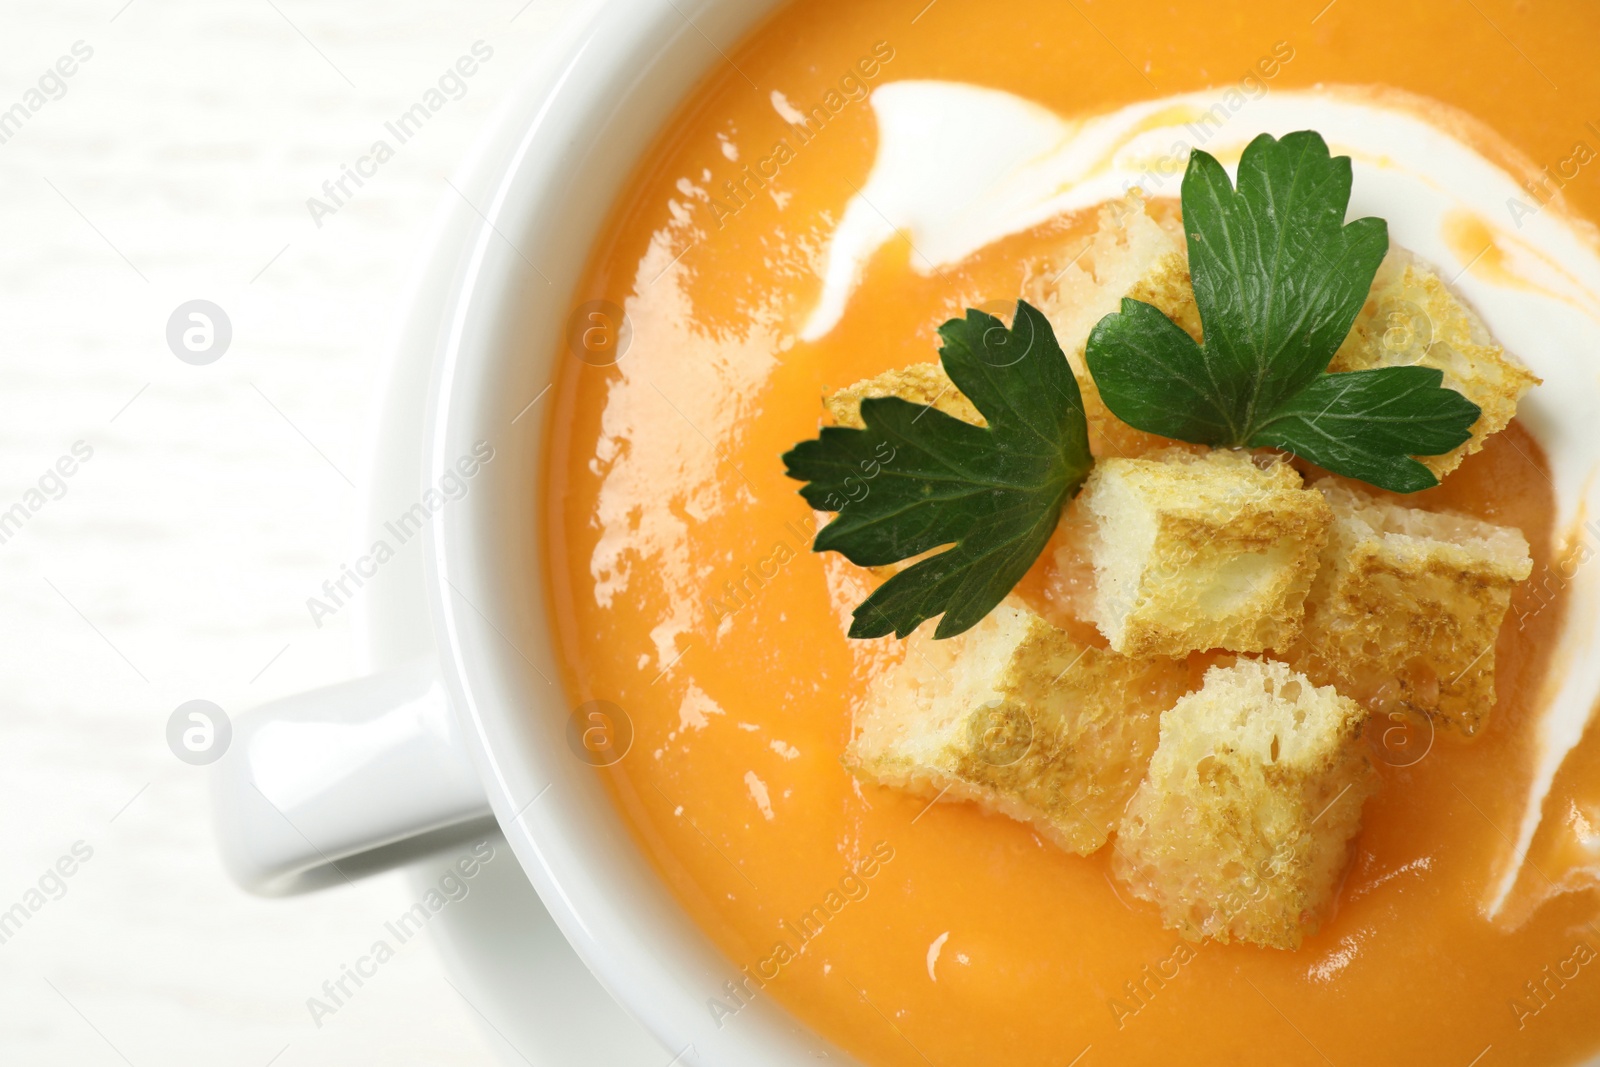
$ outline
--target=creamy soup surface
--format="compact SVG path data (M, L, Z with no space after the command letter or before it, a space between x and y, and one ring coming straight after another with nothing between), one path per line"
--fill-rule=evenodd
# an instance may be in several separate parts
M891 82L932 79L1003 91L1070 120L1187 92L1213 95L1241 131L1278 91L1330 84L1436 123L1523 181L1549 168L1525 206L1575 220L1600 217L1600 83L1600 7L1587 3L1444 5L1339 0L1336 5L1202 4L829 0L786 7L717 65L672 121L618 201L576 298L626 309L629 337L621 359L567 360L552 392L543 518L551 601L571 703L605 699L625 710L636 732L630 753L603 774L626 823L677 899L727 957L727 980L755 987L867 1065L1230 1064L1568 1064L1600 1050L1600 913L1593 891L1600 820L1600 740L1591 729L1557 773L1522 873L1491 920L1488 904L1508 869L1536 763L1534 732L1564 610L1562 575L1587 558L1582 539L1559 527L1549 464L1536 436L1521 419L1414 505L1462 511L1525 531L1536 569L1514 598L1496 649L1499 702L1483 734L1467 743L1441 733L1418 759L1383 761L1333 918L1297 952L1183 941L1110 879L1106 849L1086 859L1060 852L1019 823L858 783L838 762L866 685L897 656L894 640L851 642L844 635L863 580L842 558L808 551L816 523L778 457L818 429L824 392L937 355L936 327L968 306L998 307L1067 262L1095 217L1087 206L1002 236L953 262L931 262L903 230L870 251L826 329L817 327L831 242L873 168L880 132L869 93ZM1456 223L1451 242L1468 250L1445 271L1512 286L1499 246L1468 264L1478 232L1518 231L1512 213ZM707 1003L707 1025L738 1026L738 997ZM1020 589L1046 613L1061 609L1041 599L1049 551Z

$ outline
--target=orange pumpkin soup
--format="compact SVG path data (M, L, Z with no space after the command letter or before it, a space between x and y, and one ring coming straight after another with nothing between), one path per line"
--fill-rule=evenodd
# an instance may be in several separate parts
M1600 1050L1600 925L1587 867L1542 833L1514 915L1490 921L1484 904L1508 864L1534 764L1533 724L1563 608L1560 575L1574 544L1555 524L1554 490L1541 446L1519 421L1410 505L1457 510L1525 532L1536 578L1518 588L1496 646L1498 705L1477 738L1409 738L1421 758L1377 760L1382 784L1367 805L1335 913L1298 951L1183 941L1111 878L1107 849L1083 859L1046 844L1021 823L860 783L839 764L862 693L896 656L895 641L845 638L862 579L840 558L808 551L817 524L777 457L817 431L824 392L935 356L937 326L966 308L1014 300L1032 277L1059 268L1091 213L1066 214L930 271L902 236L870 258L836 326L813 342L799 336L819 297L827 242L874 164L875 126L867 93L894 80L943 79L1009 91L1066 116L1104 112L1138 100L1252 81L1275 90L1330 82L1397 89L1453 105L1499 133L1469 131L1479 149L1519 175L1571 158L1575 139L1598 145L1581 102L1600 100L1600 8L1581 3L1399 6L1374 2L1127 5L1061 2L823 0L786 7L717 65L668 126L619 201L576 299L625 307L631 336L619 359L568 360L553 389L543 506L551 600L571 704L602 698L623 708L636 729L631 753L603 774L627 823L673 893L726 956L732 991L708 1004L707 1025L737 1025L741 994L769 997L867 1064L1566 1064ZM1592 730L1559 775L1544 810L1565 825L1600 803L1600 740ZM1561 183L1569 209L1600 216L1599 167ZM1046 611L1040 577L1048 551L1020 591ZM789 121L810 114L803 140Z

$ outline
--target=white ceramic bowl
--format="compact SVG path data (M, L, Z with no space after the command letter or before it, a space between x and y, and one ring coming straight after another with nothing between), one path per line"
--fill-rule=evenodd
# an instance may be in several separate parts
M285 701L240 719L228 758L218 765L215 794L224 859L240 883L262 892L292 892L412 857L421 849L481 830L492 813L554 919L602 984L683 1064L742 1066L854 1062L763 997L719 1027L707 1006L739 972L687 918L639 851L595 773L568 745L568 709L548 631L537 521L544 409L536 402L560 368L575 285L622 184L684 96L774 4L773 0L613 0L574 41L554 83L534 82L510 106L481 152L470 239L453 273L429 391L419 461L388 464L385 501L437 485L486 442L495 456L465 480L465 495L429 513L424 531L430 616L436 650L418 647L418 661L364 680ZM1600 458L1590 425L1592 386L1547 390L1529 415L1558 463L1563 517L1576 513ZM1600 614L1600 575L1584 573L1571 591L1573 615L1586 622ZM1600 661L1579 655L1568 683L1594 693ZM1587 624L1564 635L1562 650L1591 651L1597 636ZM1574 361L1535 368L1550 377Z
M775 3L768 1L613 0L575 40L553 86L534 85L503 114L480 157L493 176L475 210L482 218L456 272L432 378L421 486L436 486L484 441L495 455L467 480L466 494L433 512L425 532L431 616L439 655L363 680L283 701L241 717L213 790L223 857L236 880L261 893L295 892L410 858L422 849L480 830L491 811L554 919L605 987L683 1064L770 1065L852 1061L763 997L719 1028L706 1004L739 972L689 921L633 842L594 770L574 756L567 740L568 708L548 630L536 518L544 424L538 397L559 371L574 288L617 194L680 100Z

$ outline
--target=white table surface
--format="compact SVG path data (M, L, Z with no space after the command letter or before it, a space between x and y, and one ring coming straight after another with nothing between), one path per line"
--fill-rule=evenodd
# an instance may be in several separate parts
M79 439L95 454L0 552L0 912L14 905L79 840L94 854L0 949L0 1062L36 1065L492 1064L475 1010L454 993L427 938L413 939L320 1028L306 1006L414 897L397 873L285 902L253 899L229 883L214 856L203 769L182 764L166 747L164 725L178 703L203 697L231 711L350 675L358 655L351 611L314 626L305 602L350 557L375 393L406 278L450 175L502 98L537 60L556 26L588 5L569 0L352 0L320 5L305 0L7 0L0 10L0 111L81 40L94 54L0 151L0 512L11 506ZM335 215L315 226L305 202L481 39L495 56ZM194 297L221 304L234 325L232 348L208 367L180 363L164 343L167 316Z

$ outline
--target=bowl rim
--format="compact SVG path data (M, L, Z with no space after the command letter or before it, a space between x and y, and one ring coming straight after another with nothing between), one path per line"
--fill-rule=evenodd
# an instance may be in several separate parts
M501 829L553 918L604 987L682 1063L800 1065L824 1056L855 1062L765 997L740 1006L735 1027L707 1008L741 972L688 917L637 845L595 772L567 753L565 696L546 614L544 571L537 549L538 493L530 493L547 435L546 419L521 417L554 381L566 308L614 201L685 96L725 57L714 41L737 42L782 0L610 0L577 38L548 92L510 107L489 136L507 160L486 203L471 206L480 220L459 263L432 374L424 450L424 485L435 485L459 458L487 439L498 453L464 499L434 514L425 534L430 610L445 677L470 752Z

